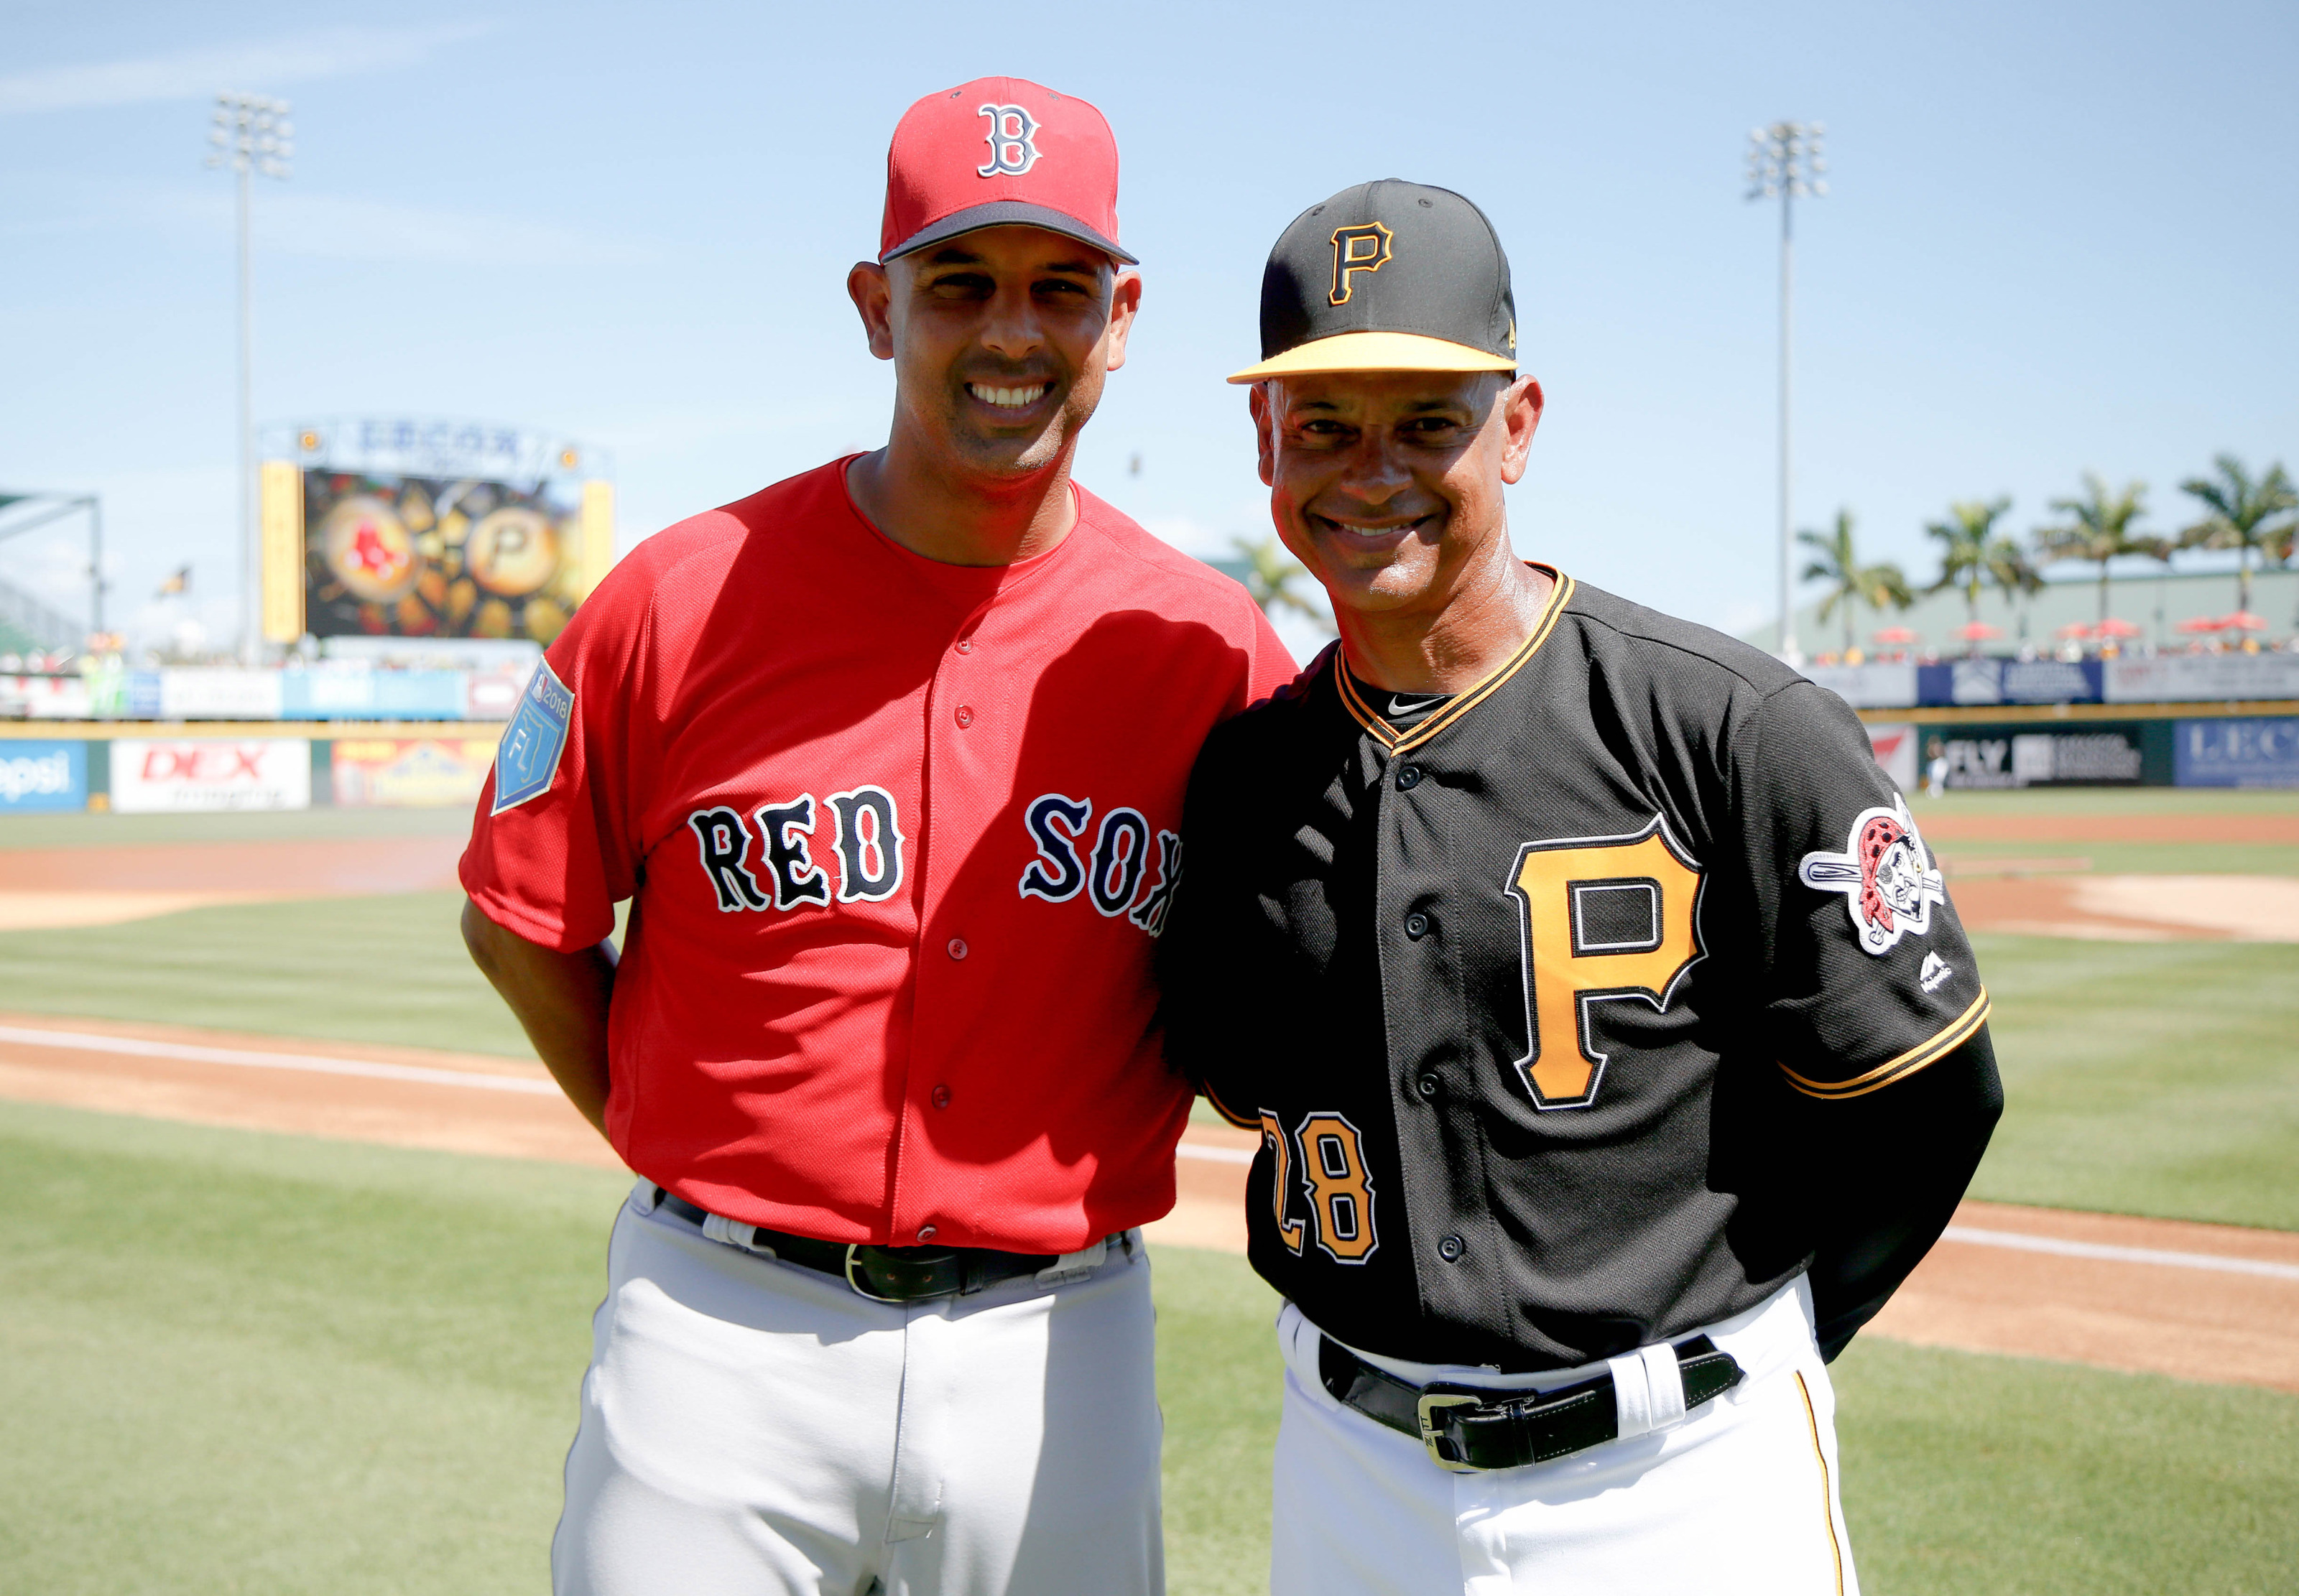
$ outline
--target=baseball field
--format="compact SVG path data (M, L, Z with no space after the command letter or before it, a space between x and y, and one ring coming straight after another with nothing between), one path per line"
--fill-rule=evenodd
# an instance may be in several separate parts
M7 818L0 828L0 1591L47 1592L538 1592L602 1268L604 1229L629 1178L555 1096L454 935L459 814L318 811L286 815ZM1869 1593L2290 1592L2299 1563L2299 793L2089 791L1951 797L1917 808L1984 963L2010 1106L1956 1228L1880 1322L1838 1362L1847 1517ZM1183 1205L1155 1231L1171 1586L1181 1596L1261 1590L1277 1364L1266 1329L1276 1303L1236 1253L1244 1137L1195 1124L1183 1159Z

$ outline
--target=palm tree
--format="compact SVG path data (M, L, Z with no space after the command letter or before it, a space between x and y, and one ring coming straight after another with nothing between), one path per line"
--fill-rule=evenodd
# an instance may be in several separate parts
M1985 551L1986 573L1990 583L2004 596L2008 607L2018 614L2020 639L2025 641L2028 629L2028 609L2021 600L2031 597L2044 586L2044 579L2013 537L2000 534L1988 541Z
M2181 546L2239 550L2238 610L2250 609L2252 555L2255 549L2270 557L2280 550L2287 559L2293 513L2299 510L2299 497L2279 461L2254 482L2237 456L2223 452L2215 458L2218 477L2192 477L2181 483L2181 491L2200 502L2208 513L2180 533Z
M1257 544L1241 538L1232 538L1232 546L1249 565L1242 583L1266 616L1281 608L1291 608L1323 626L1328 626L1328 616L1315 602L1292 590L1293 580L1308 575L1307 570L1292 558L1274 533Z
M1834 612L1841 611L1846 653L1854 647L1854 602L1863 601L1880 616L1886 602L1904 609L1914 600L1902 569L1888 561L1864 566L1858 561L1854 542L1854 518L1848 509L1838 509L1831 533L1825 534L1807 529L1799 532L1798 540L1820 552L1803 572L1803 581L1822 580L1831 584L1818 608L1818 619L1824 624Z
M2112 492L2096 473L2084 474L2084 497L2053 500L2049 508L2071 518L2062 525L2037 530L2036 543L2047 560L2078 559L2099 565L2099 621L2105 622L2109 612L2109 562L2119 557L2134 554L2152 555L2154 540L2134 536L2131 525L2145 516L2145 484L2135 480L2119 492Z
M1927 523L1924 532L1942 543L1940 576L1927 591L1936 592L1960 586L1966 600L1969 622L1976 626L1979 621L1979 600L1983 583L1993 575L2007 592L2019 583L2014 569L2025 566L2014 542L1994 533L1995 524L2007 512L2013 500L2007 495L1990 501L1967 500L1951 503L1948 520Z

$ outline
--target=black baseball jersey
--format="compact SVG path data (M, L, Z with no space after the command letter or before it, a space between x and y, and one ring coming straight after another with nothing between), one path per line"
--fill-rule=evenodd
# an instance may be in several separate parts
M1517 1369L1577 1365L1687 1332L1755 1305L1811 1263L1830 1219L1834 1163L1810 1152L1858 1121L1872 1135L1878 1098L1980 1035L1989 1001L1918 828L1843 701L1753 648L1560 577L1531 635L1503 666L1468 692L1386 719L1331 649L1291 688L1215 732L1195 768L1184 820L1188 872L1165 939L1168 1053L1228 1118L1264 1133L1249 1185L1251 1261L1323 1329L1367 1352ZM1916 1253L1936 1235L1972 1165L1964 1162Z

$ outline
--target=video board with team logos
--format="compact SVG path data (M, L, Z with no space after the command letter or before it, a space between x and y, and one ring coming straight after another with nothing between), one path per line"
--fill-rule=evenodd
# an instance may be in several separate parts
M484 478L383 474L320 467L303 471L304 626L312 635L529 639L546 645L562 630L585 593L593 566L585 558L585 517L577 484L556 479L528 486Z

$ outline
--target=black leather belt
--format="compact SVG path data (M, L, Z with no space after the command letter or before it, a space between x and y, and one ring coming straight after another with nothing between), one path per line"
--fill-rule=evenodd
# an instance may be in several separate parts
M1421 1441L1432 1460L1448 1470L1462 1472L1509 1468L1552 1460L1618 1437L1615 1385L1609 1373L1545 1392L1509 1392L1442 1382L1417 1387L1366 1361L1328 1336L1321 1336L1319 1370L1323 1385L1339 1401L1393 1430ZM1702 1335L1674 1344L1688 1412L1737 1385L1744 1376L1737 1361Z
M884 1302L906 1302L974 1294L1007 1280L1042 1273L1056 1264L1061 1255L1022 1253L980 1248L893 1247L831 1242L721 1220L734 1245L843 1280L858 1294ZM713 1214L658 1187L657 1207L709 1233Z

